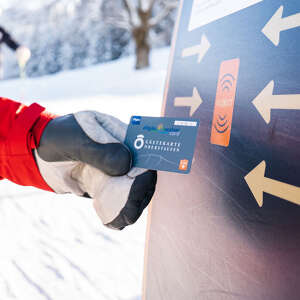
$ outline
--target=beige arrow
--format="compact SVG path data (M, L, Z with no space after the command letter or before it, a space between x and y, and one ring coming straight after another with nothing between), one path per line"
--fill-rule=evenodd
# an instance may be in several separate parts
M247 183L259 206L262 207L263 203L263 194L264 192L272 195L295 204L300 205L300 187L298 187L267 178L265 177L266 163L267 162L263 161L246 176L245 175L245 179Z
M270 123L271 117L271 109L292 110L300 110L300 94L282 95L273 95L274 85L274 81L271 81L257 97L252 102L260 114L267 124Z
M192 56L197 55L198 55L198 63L200 63L208 51L210 49L211 45L204 33L201 38L201 42L200 44L183 50L182 55L183 58Z
M300 13L295 14L288 17L282 18L283 11L284 7L282 6L281 6L272 17L262 30L263 34L276 46L278 46L280 41L280 34L283 30L284 31L298 27L300 27Z
M191 97L179 97L175 98L174 103L175 106L178 107L190 107L190 116L192 116L196 111L202 103L203 101L200 96L196 87L194 87L193 92L193 96Z

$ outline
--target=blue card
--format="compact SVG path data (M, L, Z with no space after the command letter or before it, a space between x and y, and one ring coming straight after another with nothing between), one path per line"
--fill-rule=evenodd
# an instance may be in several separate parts
M192 163L199 124L199 120L189 119L158 117L149 117L133 116L128 127L125 143L129 148L133 154L133 166L147 169L174 172L188 174L190 171Z

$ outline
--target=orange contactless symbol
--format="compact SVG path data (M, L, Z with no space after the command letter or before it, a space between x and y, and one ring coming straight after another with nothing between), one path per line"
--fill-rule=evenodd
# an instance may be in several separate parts
M220 69L215 104L211 135L211 143L222 146L227 147L229 146L230 138L231 134L232 122L236 92L240 61L239 59L235 59L222 62Z
M186 171L188 168L189 161L185 159L186 160L181 160L179 164L179 170L184 171Z

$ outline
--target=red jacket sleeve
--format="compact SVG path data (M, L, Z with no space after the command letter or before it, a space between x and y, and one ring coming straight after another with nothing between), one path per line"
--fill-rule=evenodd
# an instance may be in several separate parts
M35 103L28 107L20 103L4 98L0 98L0 175L1 179L5 178L20 185L28 186L32 186L49 191L53 191L52 190L43 179L39 171L34 158L33 151L39 144L42 133L47 123L56 116L46 112L45 113L45 108Z

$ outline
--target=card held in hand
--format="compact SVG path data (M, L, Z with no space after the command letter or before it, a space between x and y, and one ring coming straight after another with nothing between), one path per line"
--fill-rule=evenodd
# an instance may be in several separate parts
M188 174L191 168L195 147L197 134L199 126L199 120L192 119L159 117L151 117L133 116L128 127L125 143L129 148L133 155L133 166L153 170L158 170Z

